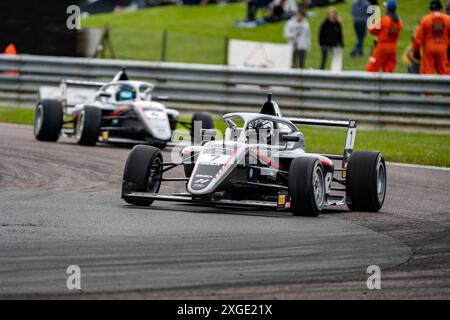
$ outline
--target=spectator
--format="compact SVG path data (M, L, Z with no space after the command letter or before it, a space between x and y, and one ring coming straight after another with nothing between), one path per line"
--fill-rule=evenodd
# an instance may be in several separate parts
M450 38L449 41L449 45L447 51L447 61L448 59L447 68L447 74L450 74ZM450 2L448 2L445 7L446 13L449 17L450 15Z
M342 53L342 49L344 45L343 40L342 27L336 7L330 7L327 13L327 17L321 26L320 30L319 39L319 43L321 48L322 56L321 65L320 69L324 70L326 65L328 52L331 51L332 57L338 54L338 50ZM340 64L342 69L342 58ZM342 55L340 53L341 59Z
M3 53L5 55L7 55L16 56L18 52L16 46L12 43L10 43L5 49ZM5 74L14 76L18 76L20 75L18 71L7 71L2 73L3 74Z
M399 39L401 31L403 28L403 23L397 13L397 4L396 0L388 0L385 5L386 15L381 18L380 25L380 29L373 25L369 28L369 32L377 37L377 43L366 67L366 71L371 72L377 72L381 69L385 72L391 73L395 71L397 60L397 43Z
M353 57L358 55L363 57L363 47L367 29L367 17L368 19L367 9L370 5L370 2L367 0L354 0L352 7L351 12L353 19L355 32L357 37L357 42L354 48L351 53L352 58Z
M261 8L268 8L269 4L273 1L271 0L247 0L247 22L249 22L256 21L257 11Z
M414 44L415 56L420 55L420 48L423 48L423 55L421 65L421 74L433 74L436 72L441 75L448 74L447 66L448 60L447 54L448 52L450 27L450 17L441 12L442 8L441 0L432 0L429 5L430 13L422 18L419 28L416 33Z
M420 64L421 56L415 56L414 53L414 40L415 32L417 32L418 26L414 29L414 33L410 43L405 50L402 57L402 61L407 65L407 69L408 73L413 74L419 74L420 72Z
M289 43L293 44L294 50L294 62L293 60L294 67L304 68L306 59L307 51L309 51L311 46L310 27L309 23L306 18L306 13L303 9L299 9L294 17L293 17L285 24L284 31L284 36Z
M278 22L283 20L287 20L289 19L296 14L298 8L297 4L295 0L276 0L271 4L271 9L264 19L267 22Z

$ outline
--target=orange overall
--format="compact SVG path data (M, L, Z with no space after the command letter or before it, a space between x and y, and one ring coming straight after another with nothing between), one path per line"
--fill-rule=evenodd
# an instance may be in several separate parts
M4 52L5 55L13 55L13 56L17 55L17 50L14 44L10 43L6 48ZM6 72L3 73L5 74L17 76L19 75L19 72L15 71L8 71Z
M381 69L385 72L391 73L395 71L397 60L397 43L404 23L400 19L396 21L391 17L385 16L380 19L380 28L373 27L369 28L369 32L377 37L378 39L376 46L372 54L366 67L366 71L371 72L377 72Z
M414 49L418 50L423 46L423 57L421 67L421 74L432 74L436 73L441 75L449 73L447 63L448 59L447 54L447 50L449 45L450 17L438 11L435 11L422 18L419 28L415 34Z
M4 52L4 54L11 55L16 55L17 53L17 51L15 45L11 43L12 44L9 44L6 48Z
M447 75L450 75L450 28L449 30L448 37L449 45L447 51Z

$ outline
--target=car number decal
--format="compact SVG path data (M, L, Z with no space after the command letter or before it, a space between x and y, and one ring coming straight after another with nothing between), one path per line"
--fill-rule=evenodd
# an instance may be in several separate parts
M350 128L348 132L345 148L346 149L353 149L354 147L356 132L356 128Z

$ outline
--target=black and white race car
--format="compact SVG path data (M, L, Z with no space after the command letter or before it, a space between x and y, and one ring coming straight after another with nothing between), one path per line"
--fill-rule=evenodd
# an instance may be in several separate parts
M201 123L204 129L214 129L213 119L210 114L202 112L194 114L191 122L185 122L179 121L179 114L177 110L167 108L161 103L162 97L154 99L152 93L154 86L146 82L129 80L125 70L121 70L110 83L88 81L66 80L61 83L59 94L55 99L41 99L36 106L34 126L34 134L37 140L46 141L57 141L61 134L69 137L74 136L78 144L92 146L98 142L136 144L149 144L163 148L171 141L173 132L179 123L191 130L191 136L193 132L192 122L197 121ZM94 97L86 98L87 92L78 92L78 97L81 96L80 103L68 103L68 86L74 87L89 88L83 90L96 90Z
M264 104L260 113L231 113L222 117L228 126L223 141L211 141L183 147L178 161L164 161L159 149L148 146L135 146L130 153L126 162L123 176L122 197L127 203L140 206L149 206L155 201L192 202L207 205L264 208L279 210L290 210L294 215L305 216L318 216L325 207L347 205L350 210L359 211L378 212L384 204L386 189L386 168L383 156L380 152L370 151L361 151L353 152L357 126L356 121L342 121L290 118L282 117L279 107L269 96L268 101ZM305 152L304 136L297 126L310 125L344 127L348 130L343 155L314 154ZM182 181L186 183L186 192L171 194L159 194L161 182L176 182ZM180 178L165 178L164 173L178 166L183 166L185 176Z

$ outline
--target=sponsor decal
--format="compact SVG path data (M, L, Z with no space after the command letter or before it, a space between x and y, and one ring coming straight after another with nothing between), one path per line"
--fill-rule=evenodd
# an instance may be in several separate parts
M278 195L277 205L277 209L280 210L282 210L289 209L291 206L290 198L288 194L284 192L280 192Z
M278 205L285 205L286 203L286 195L279 195L278 200Z
M328 172L325 178L325 182L326 192L327 194L330 193L331 189L331 185L332 179L333 174L330 172Z

